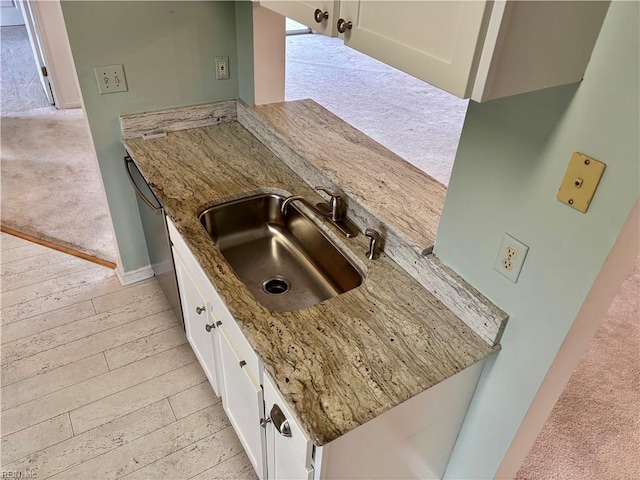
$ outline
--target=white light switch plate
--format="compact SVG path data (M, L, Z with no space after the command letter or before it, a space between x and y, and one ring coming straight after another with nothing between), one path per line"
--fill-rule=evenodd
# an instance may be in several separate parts
M111 65L109 66L104 66L94 67L94 71L98 88L100 95L128 91L123 65Z
M494 269L513 282L517 283L523 265L528 252L528 247L516 239L505 233L495 262Z

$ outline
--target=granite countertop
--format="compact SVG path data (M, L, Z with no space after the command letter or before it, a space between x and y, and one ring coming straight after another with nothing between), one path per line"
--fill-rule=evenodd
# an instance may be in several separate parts
M353 202L350 213L369 225L378 223L388 238L392 236L420 254L430 253L433 248L446 193L444 185L339 118L317 103L309 99L262 105L248 108L238 104L238 119L251 133L277 153L278 157L312 185L317 184L319 176L341 190Z
M499 348L488 344L439 300L385 254L373 261L366 259L367 243L363 234L353 239L342 238L330 223L311 215L311 219L336 238L364 270L365 278L360 287L311 307L294 312L271 312L257 302L229 265L199 222L197 215L207 207L252 194L267 192L301 194L313 201L320 201L319 195L236 120L215 125L170 132L162 139L125 138L124 145L229 309L287 402L316 445L323 445L484 358Z

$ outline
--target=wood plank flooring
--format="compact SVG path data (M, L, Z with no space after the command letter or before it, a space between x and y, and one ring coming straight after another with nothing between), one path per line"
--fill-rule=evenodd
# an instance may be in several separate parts
M67 479L238 479L255 479L256 475L224 412L219 398L215 396L156 280L151 279L123 288L111 270L1 232L0 237L1 308L0 314L0 463L3 476Z

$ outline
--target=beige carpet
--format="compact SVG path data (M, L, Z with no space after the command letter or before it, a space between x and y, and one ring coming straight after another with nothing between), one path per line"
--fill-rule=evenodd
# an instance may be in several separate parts
M286 100L311 98L406 160L444 184L448 185L452 167L469 101L458 98L344 45L342 40L317 34L287 36L286 79Z
M640 258L634 272L625 282L609 309L590 347L581 360L517 475L517 480L636 480L640 477Z
M0 156L1 164L0 220L2 225L22 233L111 262L116 262L117 256L105 197L101 186L97 163L93 156L89 136L81 109L59 110L49 105L38 78L37 68L33 58L24 26L0 27L1 82Z
M36 63L33 57L25 26L8 26L0 28L0 103L2 112L9 112L22 111L49 106L49 102L44 92L39 76Z
M1 197L0 218L2 225L28 235L108 261L116 262L117 258L106 202L100 181L97 165L93 157L81 109L57 110L53 106L1 115Z

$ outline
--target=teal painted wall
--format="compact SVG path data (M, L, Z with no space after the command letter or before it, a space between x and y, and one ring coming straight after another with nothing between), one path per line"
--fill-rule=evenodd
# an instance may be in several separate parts
M62 1L62 7L86 112L95 146L124 271L131 271L148 265L148 258L135 197L127 178L122 161L125 151L120 142L119 114L137 112L238 98L238 76L236 46L235 2L136 1ZM98 94L93 67L123 63L129 92L104 95ZM230 80L215 81L214 56L230 56Z
M236 19L237 47L239 79L239 98L249 105L255 105L254 72L253 24L253 3L245 0L236 2Z
M511 315L502 341L502 351L487 362L446 472L448 479L487 479L493 477L559 348L638 197L640 172L639 23L639 2L615 2L611 5L583 81L577 85L560 87L480 104L470 103L439 228L435 251L439 257ZM605 161L607 168L588 212L583 214L557 201L556 193L570 157L575 150ZM504 231L531 247L519 280L515 285L492 269Z

